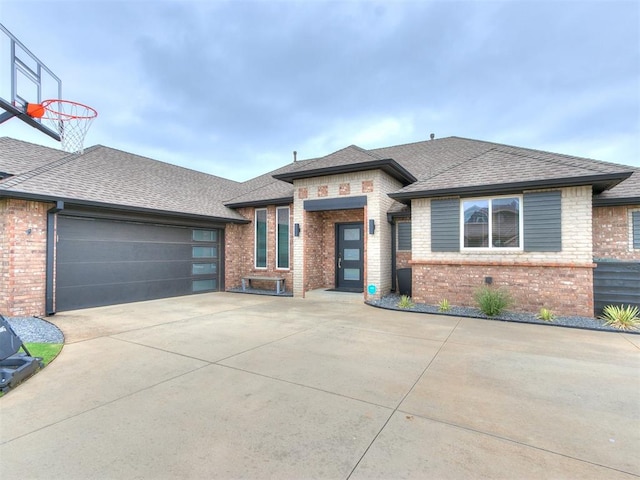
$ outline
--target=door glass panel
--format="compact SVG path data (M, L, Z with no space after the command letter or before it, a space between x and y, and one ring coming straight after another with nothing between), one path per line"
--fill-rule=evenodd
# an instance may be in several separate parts
M217 247L192 247L192 254L193 258L215 258L217 255Z
M356 241L360 240L360 229L358 228L345 228L343 232L345 242L346 241Z
M359 281L360 279L360 269L346 268L342 271L344 271L344 280L355 281Z
M217 269L216 268L216 264L214 263L209 263L207 264L193 264L192 267L192 274L196 275L211 274L215 274Z
M352 261L359 261L360 259L360 249L346 249L345 247L344 252L344 260L347 261L351 260Z
M192 283L192 291L195 292L203 291L208 290L214 290L216 287L216 282L215 278L210 280L194 280Z
M217 231L211 230L193 230L192 237L194 241L198 241L217 242Z

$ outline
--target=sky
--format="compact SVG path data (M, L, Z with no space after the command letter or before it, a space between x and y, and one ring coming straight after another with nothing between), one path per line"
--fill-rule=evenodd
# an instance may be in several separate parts
M294 149L301 160L323 156L353 144L369 149L427 140L432 132L437 138L457 136L598 159L640 167L640 1L592 1L506 1L188 1L52 1L0 0L0 22L62 80L63 98L92 106L99 112L85 139L85 147L100 144L242 182L292 162ZM54 147L60 144L15 118L0 124L0 135ZM0 97L9 97L10 73L0 69Z

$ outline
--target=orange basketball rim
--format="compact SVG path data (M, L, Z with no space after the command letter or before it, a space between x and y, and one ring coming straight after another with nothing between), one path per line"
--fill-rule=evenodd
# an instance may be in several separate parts
M91 107L77 102L67 100L55 99L49 99L37 104L28 103L25 110L28 115L45 123L60 135L63 150L73 153L82 153L84 138L92 122L97 116L97 111Z

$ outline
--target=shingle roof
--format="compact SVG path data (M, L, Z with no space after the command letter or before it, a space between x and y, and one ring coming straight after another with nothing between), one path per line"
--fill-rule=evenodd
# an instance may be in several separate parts
M290 172L303 167L303 164L314 160L306 160L291 163L272 171L254 178L242 183L236 192L234 196L229 198L225 203L228 206L234 208L259 204L263 205L284 202L285 198L288 202L293 200L294 187L290 184L276 179L272 176L275 175Z
M619 186L608 192L605 196L618 198L622 195L640 195L635 180L624 181L635 169L629 166L531 149L457 137L448 137L440 139L368 150L352 145L321 158L305 161L292 170L270 172L276 179L291 181L295 179L342 172L366 169L378 162L390 161L414 177L414 181L390 196L400 200L422 197L461 194L497 193L526 188L538 188L548 186L593 185L596 194L622 182ZM259 202L262 191L256 190L251 197L252 201ZM269 191L279 189L285 190L284 185L272 184Z
M230 221L244 221L243 217L233 210L223 205L224 200L233 196L240 183L99 145L87 148L81 156L68 154L25 173L0 181L0 196L18 196L28 198L63 200L70 203L132 208L147 211L201 216Z
M450 155L445 152L443 156L436 154L429 159L433 166L431 172L427 172L419 181L402 189L394 194L394 198L413 198L423 196L440 196L448 194L479 193L492 191L496 193L513 189L552 186L585 185L594 185L596 192L609 188L630 175L633 167L614 164L583 158L535 150L451 137L451 139L441 139L440 143L450 143L451 149L455 151L455 145L465 144L478 145L477 149L466 149L466 153L472 153L467 158L456 162L450 161ZM439 162L440 157L445 161Z
M0 171L15 175L0 181L0 196L19 196L118 206L212 217L232 221L242 221L243 217L232 208L293 202L294 189L290 183L293 179L342 172L381 168L404 179L407 186L391 195L396 200L451 194L499 193L525 188L587 184L594 186L594 204L640 203L640 168L583 158L457 137L452 137L368 150L352 145L323 157L297 161L242 183L198 172L103 146L93 146L79 156L2 136L0 140ZM402 211L401 205L395 204L393 211Z
M18 175L34 169L68 155L65 152L51 148L26 142L20 141L7 137L0 137L0 173L14 175Z
M626 180L615 186L609 190L603 192L595 197L593 201L594 205L599 205L632 204L640 204L640 168L633 168L634 173Z

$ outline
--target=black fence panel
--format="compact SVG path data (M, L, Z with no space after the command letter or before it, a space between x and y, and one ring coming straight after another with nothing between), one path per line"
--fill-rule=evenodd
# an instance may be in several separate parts
M603 308L607 305L631 305L640 307L640 262L603 261L598 259L596 268L594 271L594 300L595 316L601 315Z

